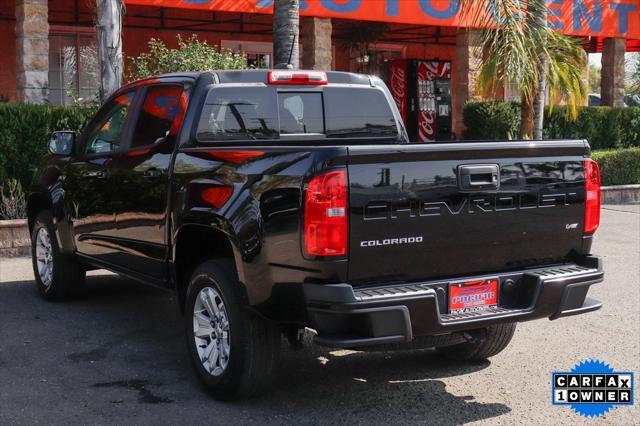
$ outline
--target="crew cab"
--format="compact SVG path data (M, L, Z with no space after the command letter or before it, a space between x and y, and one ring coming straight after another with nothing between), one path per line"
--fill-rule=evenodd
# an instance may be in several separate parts
M27 200L36 286L46 300L64 300L82 287L87 269L104 268L130 278L176 292L183 315L187 345L198 379L220 400L261 393L276 371L282 336L299 345L303 329L312 329L318 344L344 349L432 347L454 360L485 359L506 348L518 322L587 313L601 308L601 303L586 296L591 286L603 280L602 261L589 253L600 216L600 176L586 140L410 143L390 93L380 78L350 73L282 70L250 70L163 75L126 85L110 97L80 135L63 131L54 133Z

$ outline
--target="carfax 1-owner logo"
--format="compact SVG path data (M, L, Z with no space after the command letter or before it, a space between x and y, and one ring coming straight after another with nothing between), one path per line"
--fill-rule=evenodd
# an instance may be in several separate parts
M586 417L598 417L604 415L615 406L629 406L634 404L634 374L630 372L621 372L615 371L608 365L601 361L595 360L587 360L579 363L570 372L552 372L552 405L568 405L577 413Z

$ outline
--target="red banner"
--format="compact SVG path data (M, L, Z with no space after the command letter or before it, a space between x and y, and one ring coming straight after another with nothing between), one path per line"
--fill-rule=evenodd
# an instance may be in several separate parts
M468 27L473 26L474 13L467 13L461 19L460 0L300 0L301 15L308 16L438 26ZM640 0L547 0L549 13L548 22L551 27L570 35L640 39ZM246 13L273 13L273 0L125 0L125 3L161 7L170 7ZM486 7L486 2L477 1L472 7Z

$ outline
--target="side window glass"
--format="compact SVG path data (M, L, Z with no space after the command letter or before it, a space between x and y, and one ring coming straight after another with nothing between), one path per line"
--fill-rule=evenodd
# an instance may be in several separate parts
M105 113L98 121L91 133L85 146L85 154L106 153L116 151L120 149L121 141L126 122L135 92L132 91L122 95L113 100L105 109Z
M275 94L262 88L237 88L219 88L211 90L208 95L200 119L197 132L197 139L202 142L229 141L246 141L279 138L277 127L278 123Z
M134 148L159 143L166 139L170 132L175 118L183 107L180 103L183 90L182 85L162 85L150 87L147 91L144 102L136 121L135 127L131 141L131 147Z
M279 112L280 124L280 134L324 133L324 120L322 98L321 93L278 93Z

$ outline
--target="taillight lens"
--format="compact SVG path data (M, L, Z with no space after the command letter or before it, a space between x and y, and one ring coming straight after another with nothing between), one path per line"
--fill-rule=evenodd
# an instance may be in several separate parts
M584 233L591 234L597 230L600 222L601 196L601 182L599 166L593 159L586 159L584 166L585 172L586 192L585 215Z
M304 221L304 246L306 254L316 256L346 256L348 248L348 194L346 170L332 170L313 177L309 183L305 194Z

